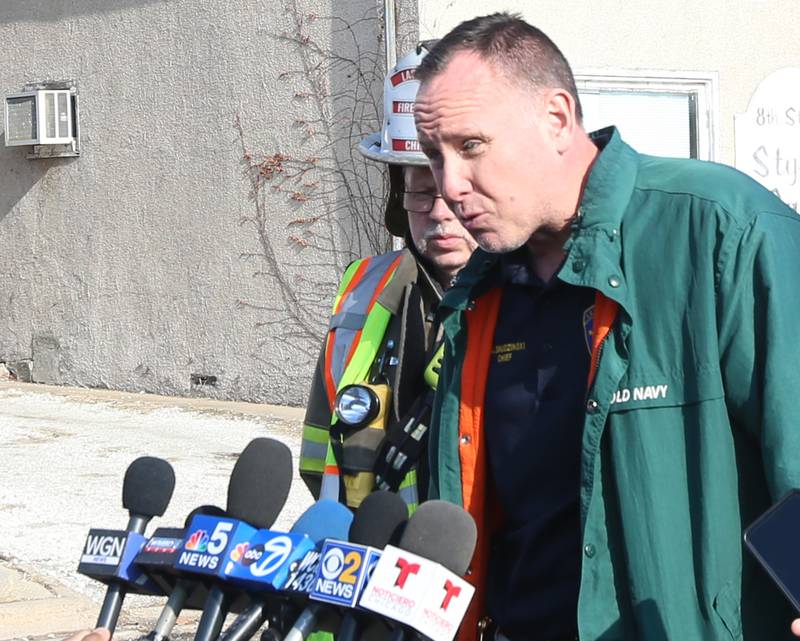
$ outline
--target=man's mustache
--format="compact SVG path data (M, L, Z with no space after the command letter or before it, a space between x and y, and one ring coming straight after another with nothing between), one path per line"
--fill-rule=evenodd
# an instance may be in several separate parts
M426 230L423 236L423 240L429 240L436 237L447 236L455 236L469 240L471 238L466 230L458 224L454 225L445 225L440 223L435 226Z

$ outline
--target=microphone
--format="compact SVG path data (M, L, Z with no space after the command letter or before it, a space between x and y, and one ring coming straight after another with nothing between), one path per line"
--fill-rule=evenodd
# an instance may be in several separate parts
M410 520L400 540L399 547L439 563L453 573L462 576L466 573L472 558L477 540L477 527L471 515L458 505L440 500L431 500L421 504Z
M362 570L366 580L376 561L375 555L380 553L369 546L382 547L394 537L407 519L407 505L396 495L388 492L380 491L368 495L361 504L356 512L346 536L333 534L325 543L314 568L306 576L312 580L306 580L304 584L312 600L285 636L283 641L304 641L315 628L318 620L331 605L343 605L336 597L329 597L326 591L337 592L337 575L333 579L324 577L337 574L336 566L341 559L339 553L348 538L362 548L347 560L350 565L347 569L340 567L338 572L338 580L346 573L351 573L344 578L357 583ZM363 550L370 550L372 555L366 564L362 564ZM359 594L355 593L353 597L353 604ZM352 568L357 562L360 568ZM322 569L327 564L327 570Z
M474 592L474 587L461 578L469 566L477 538L477 529L471 516L457 505L441 501L428 501L420 506L411 518L400 540L399 547L387 546L360 601L362 607L397 621L434 641L452 641ZM392 637L393 641L405 639L405 627L397 626Z
M199 515L192 520L176 565L178 569L210 575L217 579L224 576L223 562L228 556L233 540L248 540L258 528L267 528L274 522L287 499L292 479L292 458L290 449L281 442L267 438L257 438L250 442L241 453L232 471L228 488L227 513L230 518ZM221 583L215 583L209 591L194 639L198 641L213 641L219 634L232 598L231 590L223 587Z
M149 594L160 593L155 585L134 565L133 560L145 542L143 534L147 524L153 517L163 515L170 501L175 486L175 477L173 467L163 459L145 456L136 459L127 468L123 481L122 504L129 513L129 520L125 531L115 530L93 529L89 532L78 568L79 572L108 584L106 593L96 625L114 631L125 595L128 591Z
M205 505L197 507L187 516L183 528L157 528L137 556L135 562L169 597L152 631L143 638L149 641L165 641L169 636L183 607L200 609L207 596L207 590L202 582L197 581L193 576L179 573L173 566L178 557L181 546L186 534L186 529L196 515L225 516L225 511L214 505Z
M253 596L254 603L241 613L221 637L219 641L244 641L252 636L268 618L270 598L280 597L284 601L294 596L306 596L311 588L319 558L319 548L326 537L345 538L353 518L352 512L343 505L335 501L323 499L311 505L299 518L291 529L290 534L301 535L311 546L301 543L294 547L281 566L270 575L264 574L259 570L253 573L253 563L247 561L246 557L253 548L260 550L257 541L263 538L263 534L252 541L228 574L232 578L248 580L256 590L267 588L270 592ZM271 621L270 628L282 627L275 621ZM317 620L315 614L311 626Z
M397 494L386 491L377 491L370 494L361 504L350 530L349 540L353 543L378 548L383 548L392 542L398 541L408 521L408 509L406 503ZM338 641L356 641L360 636L365 621L363 616L359 616L356 610L349 610L344 616L336 637ZM371 579L370 575L377 563L379 557L371 557L371 564L365 568L365 583ZM356 594L354 600L354 604L360 595Z

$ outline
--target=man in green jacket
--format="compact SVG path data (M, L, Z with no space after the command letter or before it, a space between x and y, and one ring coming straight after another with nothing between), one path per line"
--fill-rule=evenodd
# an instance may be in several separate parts
M795 329L800 313L800 217L771 193L732 168L711 163L643 156L627 146L614 128L586 134L571 69L559 50L542 32L514 16L497 13L460 24L434 47L416 72L421 84L414 110L419 136L441 193L480 246L441 304L446 340L430 445L432 490L435 496L463 504L478 520L480 535L471 575L478 587L472 618L463 624L460 639L522 640L763 641L789 637L790 614L780 594L742 548L742 530L790 488L800 486L800 354Z

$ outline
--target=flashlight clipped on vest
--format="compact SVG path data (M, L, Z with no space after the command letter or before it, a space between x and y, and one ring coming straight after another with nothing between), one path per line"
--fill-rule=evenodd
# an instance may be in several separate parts
M391 392L385 371L386 367L396 365L396 358L392 355L395 345L394 340L388 340L384 348L374 364L367 383L349 385L342 388L337 394L334 404L334 412L336 416L339 430L344 436L342 449L341 472L346 495L346 502L349 507L357 508L366 496L375 489L374 465L377 452L384 439L391 401Z

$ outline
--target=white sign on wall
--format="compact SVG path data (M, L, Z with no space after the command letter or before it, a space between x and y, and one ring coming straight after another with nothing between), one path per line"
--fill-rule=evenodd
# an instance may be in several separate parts
M746 113L735 115L735 166L765 186L796 210L800 211L800 68L783 68L766 77L752 95Z

